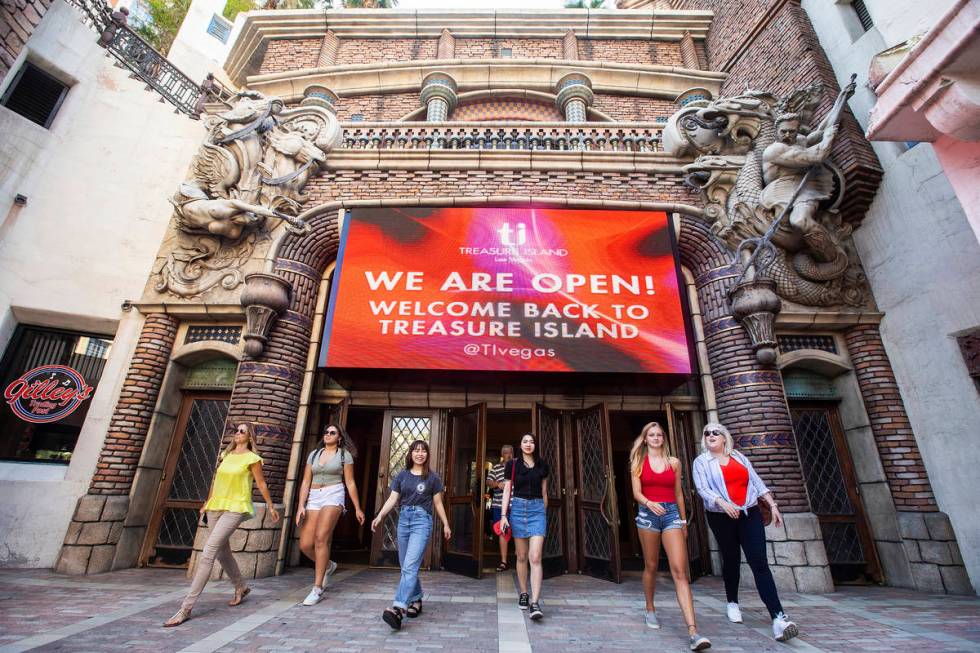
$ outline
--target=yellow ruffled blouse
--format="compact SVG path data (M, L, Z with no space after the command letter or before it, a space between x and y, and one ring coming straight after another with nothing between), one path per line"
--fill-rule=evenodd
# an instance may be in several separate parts
M242 513L254 515L254 507L251 499L252 491L252 475L249 467L256 463L262 463L262 458L250 450L243 453L230 453L223 456L222 461L217 469L212 492L210 500L205 505L206 510L213 511L224 511Z

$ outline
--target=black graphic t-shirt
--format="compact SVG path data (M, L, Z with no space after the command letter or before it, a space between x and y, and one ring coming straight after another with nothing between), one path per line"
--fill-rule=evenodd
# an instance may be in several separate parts
M391 491L399 493L399 506L421 506L429 513L433 513L433 496L444 491L443 482L437 473L430 472L426 478L413 474L407 470L402 470L392 481L390 487Z
M505 481L513 480L512 495L524 499L543 499L541 489L542 481L549 476L549 468L546 462L540 459L533 467L527 467L522 456L507 462L505 466ZM512 468L517 464L516 475Z

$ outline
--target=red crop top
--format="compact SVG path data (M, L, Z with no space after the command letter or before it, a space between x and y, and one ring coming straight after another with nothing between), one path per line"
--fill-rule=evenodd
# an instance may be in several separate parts
M749 478L749 474L747 468L738 462L734 457L730 457L727 465L721 466L722 472L730 500L737 506L741 506L745 503Z
M655 473L651 466L648 457L645 457L640 476L642 495L650 501L659 503L666 502L676 502L675 489L676 474L669 464L663 472Z

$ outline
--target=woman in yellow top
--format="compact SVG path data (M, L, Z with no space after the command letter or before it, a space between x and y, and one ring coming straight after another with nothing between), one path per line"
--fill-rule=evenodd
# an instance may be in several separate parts
M273 505L262 469L262 459L257 453L253 427L248 423L242 423L237 428L231 443L222 453L208 499L201 509L201 515L209 511L210 534L202 552L197 561L194 577L190 589L177 613L165 623L165 627L177 626L189 619L194 605L209 579L216 557L235 587L234 598L229 602L230 606L240 605L249 591L231 551L229 540L239 524L255 515L251 499L253 478L271 514L273 523L279 521L279 514Z

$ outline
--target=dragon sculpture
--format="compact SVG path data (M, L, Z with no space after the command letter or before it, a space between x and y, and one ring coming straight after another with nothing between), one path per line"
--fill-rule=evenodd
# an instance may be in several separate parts
M821 85L814 84L780 99L768 93L747 90L736 97L693 101L671 116L663 132L664 148L676 156L698 155L695 161L684 168L686 182L702 194L713 232L742 258L743 266L772 224L786 209L787 216L771 234L772 246L758 253L754 267L776 283L776 293L783 299L806 306L827 307L838 305L863 306L868 298L864 276L849 245L850 225L842 223L837 208L844 189L843 175L828 157L841 111L854 86L847 86L821 123L811 127L813 115L821 99Z
M316 174L328 151L340 144L341 127L332 112L317 103L288 109L280 99L266 97L254 91L236 95L236 102L225 111L206 118L205 124L208 134L192 163L189 178L181 183L172 200L177 243L157 271L156 290L187 298L199 295L219 285L228 291L236 288L244 279L242 268L251 257L257 243L268 236L267 221L271 219L285 223L288 230L303 234L310 228L296 217L309 197L302 192L309 178Z

